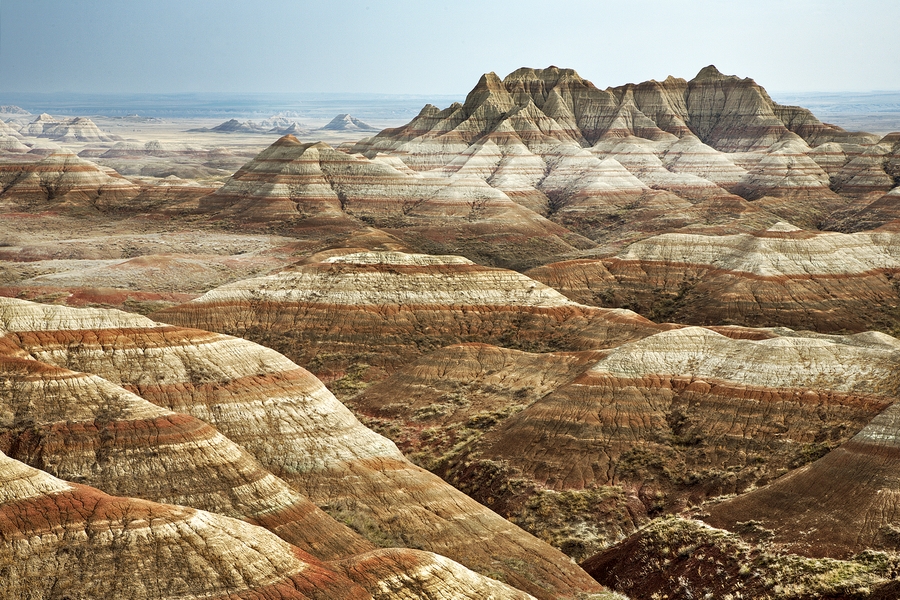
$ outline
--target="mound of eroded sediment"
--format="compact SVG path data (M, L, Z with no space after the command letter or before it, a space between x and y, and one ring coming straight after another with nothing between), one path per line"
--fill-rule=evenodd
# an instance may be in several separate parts
M0 165L0 206L15 210L56 208L62 206L80 206L101 207L120 204L136 196L140 192L140 187L111 170L104 169L89 161L80 158L70 153L56 152L39 161L19 162L7 162Z
M156 313L153 317L172 323L244 336L282 352L329 380L344 376L345 393L354 391L360 379L375 380L428 350L460 342L480 342L528 350L581 350L613 345L657 331L658 326L628 311L592 308L573 303L554 290L513 271L479 266L459 256L435 256L390 252L365 252L324 257L274 275L222 286L189 303Z
M896 510L900 501L900 405L891 405L847 442L816 461L784 476L766 486L743 495L709 507L707 520L717 526L748 534L749 538L786 547L793 552L809 556L845 558L868 549L900 551L900 520ZM741 523L752 522L755 527L742 532Z
M333 520L280 479L271 474L249 454L205 422L157 406L96 375L55 367L40 361L23 359L13 355L0 357L0 375L3 379L0 411L14 417L0 431L0 452L64 480L90 485L112 495L136 497L157 502L182 505L229 516L266 527L287 541L323 559L342 558L372 549L371 544ZM19 335L13 334L3 338L7 345L17 344Z
M683 328L659 333L603 351L536 355L482 346L457 346L432 353L347 401L368 423L397 440L417 461L533 533L581 559L606 547L657 513L676 511L718 495L742 493L822 456L851 438L893 402L896 386L893 372L900 349L895 339L875 332L850 336L826 336L777 330Z
M74 420L59 408L40 412L28 430L10 434L21 442L24 457L39 464L42 455L27 452L29 442L38 448L46 437L47 464L63 473L85 471L93 447L96 460L110 460L108 471L98 465L89 475L104 485L138 487L138 482L116 480L116 457L123 453L130 461L146 457L146 465L139 466L149 493L157 489L162 498L206 502L268 527L286 537L292 533L281 517L294 513L296 521L320 522L319 531L306 531L304 540L313 552L340 554L321 514L303 515L301 509L304 496L380 546L410 546L435 551L480 572L502 574L506 582L540 598L573 597L582 592L600 592L600 588L556 550L534 538L405 459L391 442L366 429L313 376L277 353L238 338L162 325L138 316L114 311L75 309L0 298L2 339L16 369L27 356L52 366L40 370L47 382L33 374L11 378L10 399L22 411L34 394L52 405L71 395L41 395L42 384L59 388L58 380L79 391ZM168 465L186 475L197 462L197 480L180 484L166 473ZM140 433L146 427L172 436L158 441L171 447L153 449L157 440ZM227 460L207 458L195 446L217 447ZM66 441L84 450L68 456L53 448L65 447ZM278 491L279 480L296 493ZM321 531L325 538L317 548L314 539ZM78 419L91 420L82 429ZM175 442L186 437L182 448ZM273 513L264 513L268 502ZM91 377L103 377L103 385Z
M896 232L833 233L811 233L782 223L766 231L724 236L665 234L636 242L611 258L567 261L533 269L527 273L576 301L592 305L628 307L653 319L703 325L787 326L825 332L874 330L895 331L899 324L897 310L900 300L895 280L900 269Z
M367 591L340 573L261 528L236 520L196 509L112 496L90 487L66 482L0 454L0 558L4 565L4 576L0 582L0 596L5 598L122 597L148 599L179 598L368 598Z
M576 247L589 247L589 242L512 201L503 193L477 178L429 176L398 170L387 161L373 160L336 150L321 142L302 144L292 136L284 136L243 167L220 189L201 201L201 209L229 219L304 229L317 228L339 232L359 229L368 223L393 233L411 245L432 252L457 251L500 264L532 264L546 257L572 252Z

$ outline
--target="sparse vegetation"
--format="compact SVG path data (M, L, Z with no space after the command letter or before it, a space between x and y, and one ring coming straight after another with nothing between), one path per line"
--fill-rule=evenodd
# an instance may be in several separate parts
M845 560L806 557L781 552L769 545L754 545L743 540L737 534L712 528L698 521L670 516L654 520L616 548L585 563L589 571L602 563L603 570L592 571L601 582L635 598L681 600L704 598L742 600L787 600L893 598L888 590L894 590L900 569L900 555L883 552L867 551ZM758 526L749 521L744 527L758 534Z

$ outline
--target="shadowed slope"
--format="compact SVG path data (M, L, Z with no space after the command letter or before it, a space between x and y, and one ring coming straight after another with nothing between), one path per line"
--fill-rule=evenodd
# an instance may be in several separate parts
M819 460L781 478L767 486L709 508L709 523L734 530L738 521L755 521L768 542L778 543L799 554L843 558L869 548L900 550L900 520L897 509L900 499L900 406L891 405L851 439Z
M583 562L582 566L599 581L638 600L653 600L664 596L672 600L694 600L698 598L750 598L764 600L890 600L897 598L900 587L896 575L900 560L895 556L872 552L862 553L848 560L814 559L781 552L768 543L749 544L733 533L712 528L701 522L684 518L667 517L658 519L613 547Z

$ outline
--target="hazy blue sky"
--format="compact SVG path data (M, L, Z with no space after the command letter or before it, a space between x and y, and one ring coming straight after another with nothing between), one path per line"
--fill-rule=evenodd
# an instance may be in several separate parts
M426 2L421 0L319 1L258 0L0 0L0 90L11 92L364 92L408 94L465 94L486 70L502 76L521 66L545 67L551 64L573 68L600 87L674 75L688 78L712 62L725 73L752 77L772 91L837 91L900 90L900 52L897 47L900 0L617 0L546 0Z

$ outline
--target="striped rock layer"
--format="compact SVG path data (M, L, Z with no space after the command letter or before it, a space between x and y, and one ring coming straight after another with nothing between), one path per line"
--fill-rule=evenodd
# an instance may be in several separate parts
M876 417L847 442L818 460L779 479L769 485L711 507L707 519L712 524L734 530L740 530L738 523L752 521L756 524L755 531L749 532L751 538L762 535L764 543L776 543L802 555L845 558L867 549L900 551L900 519L897 515L900 495L900 406L893 405Z
M104 597L109 598L369 598L366 590L333 569L259 527L208 512L128 498L111 496L90 487L66 482L0 454L0 560L4 566L4 577L0 581L0 598Z
M582 558L607 546L656 514L678 510L716 496L744 492L814 460L881 420L898 390L894 371L900 347L895 339L877 332L838 337L788 331L689 327L658 333L596 353L533 355L484 346L457 346L430 354L352 399L350 405L374 426L392 433L414 457L455 485L532 532ZM747 514L737 507L733 514L742 522ZM784 536L790 536L790 520L785 517ZM823 478L818 489L829 489Z
M23 208L41 208L65 206L89 206L100 207L123 202L139 193L139 186L110 170L106 170L91 162L80 158L70 153L56 152L37 162L8 162L0 165L0 206L12 207L19 211Z
M10 231L6 246L0 247L0 260L4 264L0 278L0 295L25 299L54 297L70 306L99 305L146 311L185 302L214 287L232 281L262 274L296 262L294 254L302 244L293 239L279 236L226 234L200 231L167 231L167 226L137 232L125 225L116 224L99 234L96 228L68 215L36 217L21 214L4 220Z
M37 418L22 433L12 431L10 449L36 464L137 493L138 483L123 481L115 465L133 464L148 490L166 500L200 502L261 525L327 558L339 558L372 546L347 530L308 507L307 498L381 545L410 546L431 550L481 572L501 574L506 582L539 598L572 597L581 592L600 592L600 588L563 555L406 460L388 440L364 428L318 380L280 354L247 341L198 330L185 330L116 311L82 310L3 299L0 323L11 370L26 369L10 379L8 421L13 429L26 427L30 406L39 400L52 406L75 394L81 404L57 419ZM36 360L46 364L34 374L20 364ZM197 481L177 481L196 463ZM92 448L98 464L86 474ZM408 574L394 573L399 581L417 581ZM441 574L443 569L429 567L424 570Z
M92 487L66 482L0 454L0 560L4 566L4 577L0 583L0 598L101 597L105 598L190 599L196 598L299 599L354 599L444 597L465 599L528 600L533 596L480 575L444 557L432 553L403 549L375 550L334 563L324 563L261 528L220 515L188 508L108 495Z
M710 211L716 203L749 200L759 204L758 209L812 229L848 202L843 197L886 192L897 185L896 139L846 131L819 121L805 108L777 105L754 80L722 75L711 65L689 81L673 78L600 90L570 69L519 69L502 80L493 73L485 74L464 101L442 110L429 104L406 126L384 131L353 146L352 150L372 158L383 156L397 157L414 170L453 176L462 174L481 178L516 201L596 241L603 241L603 229L618 225L615 219L644 222L645 229L668 230L684 226L653 211L677 215L698 203L695 213ZM731 227L741 227L739 217Z
M480 456L506 459L540 484L555 489L580 488L631 481L640 488L657 488L676 502L683 494L736 492L802 460L803 445L839 441L848 438L888 405L895 390L891 373L898 349L895 339L879 334L838 337L790 334L764 339L735 339L704 328L685 328L656 334L618 347L581 376L517 414L501 428L479 440Z
M351 370L372 380L429 350L454 343L480 342L532 350L580 350L612 345L657 331L658 326L628 311L591 308L570 301L554 290L513 271L479 266L459 256L434 256L393 252L364 252L332 256L266 277L246 280L217 288L186 304L153 314L155 318L171 323L243 336L274 348L329 380L342 377Z
M304 229L320 227L337 231L359 229L365 222L379 227L432 251L459 247L472 256L508 263L534 262L544 257L575 251L575 247L588 247L589 242L513 201L503 193L475 177L457 176L451 177L425 176L388 162L348 154L322 143L301 144L295 137L288 135L279 140L242 168L220 189L201 201L201 209L244 222L286 221Z
M731 324L750 326L782 326L820 331L862 331L870 329L892 331L900 324L896 311L900 298L895 281L900 265L900 249L896 232L862 232L853 234L815 233L800 230L783 223L766 231L724 236L665 234L636 242L612 257L600 260L578 260L552 264L529 271L529 275L559 290L574 301L601 306L626 306L653 319L702 325Z

